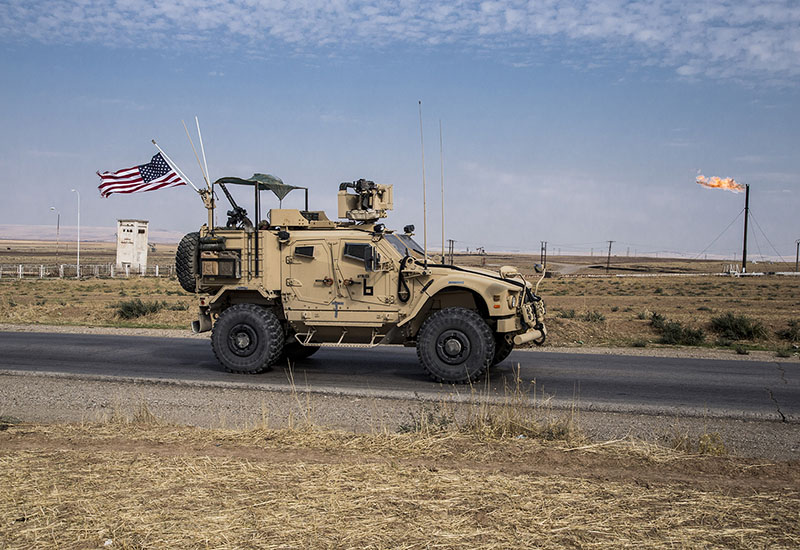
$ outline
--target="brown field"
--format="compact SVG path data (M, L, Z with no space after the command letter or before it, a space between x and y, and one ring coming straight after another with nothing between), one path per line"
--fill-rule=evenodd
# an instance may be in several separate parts
M51 241L39 241L5 240L0 239L0 264L7 266L18 264L38 265L75 264L77 252L77 245L75 241L58 243ZM81 241L81 265L88 265L96 264L103 265L116 262L116 243L103 242ZM173 244L155 244L155 252L148 251L148 264L159 264L163 266L173 264L177 243Z
M675 276L654 274L646 277L547 277L539 287L548 309L548 346L659 346L662 336L649 325L652 314L657 313L688 328L704 330L705 338L702 345L745 349L765 349L794 353L798 342L779 337L776 333L786 330L792 321L800 322L800 277L773 276L739 277L709 275ZM7 275L0 279L0 323L144 327L186 329L195 317L193 297L182 290L174 278L137 277L108 279L17 279ZM723 338L711 330L711 319L727 313L745 316L762 324L765 333L758 338L739 341ZM10 265L15 262L46 263L55 259L55 243L19 242L4 241L8 250L0 250L0 264ZM537 280L531 268L537 257L520 255L459 256L459 263L494 268L507 264L519 266L530 280ZM721 264L664 259L625 258L642 269L701 273ZM146 302L159 301L165 305L159 312L130 320L120 320L114 305L137 298ZM81 261L113 262L114 246L109 243L89 243L88 260ZM550 266L579 266L578 272L592 271L588 257L551 257ZM171 263L175 247L160 245L150 260Z
M0 548L488 548L800 548L800 471L797 461L763 461L730 456L718 433L676 433L657 445L634 440L588 441L582 434L579 417L552 418L551 412L519 407L514 400L493 410L479 405L464 417L419 414L404 433L342 433L307 425L272 430L267 418L258 426L246 430L201 429L167 424L154 417L144 404L131 413L115 409L103 422L78 425L29 425L0 416ZM661 345L648 317L655 312L707 333L706 344L784 350L793 344L775 334L800 316L800 278L771 276L754 278L660 276L641 278L546 278L539 289L549 307L549 346L600 345ZM16 279L0 278L0 323L186 328L194 317L194 297L183 292L175 279L138 277L110 279ZM759 321L767 329L762 337L740 342L720 342L708 327L713 317L729 312ZM0 254L0 264L54 262L55 250L23 242ZM116 304L135 299L163 304L161 310L129 321L118 318ZM486 256L486 267L517 263L532 278L530 257ZM639 259L641 266L657 269L707 269L673 260L671 264ZM113 245L99 244L87 256L100 264L113 261ZM483 265L484 257L462 258L464 264ZM165 264L172 253L162 246ZM572 258L560 265L576 266Z
M763 463L723 456L690 454L630 441L613 441L596 444L558 440L501 438L449 430L438 432L351 434L306 428L276 430L263 427L241 431L200 429L163 425L143 411L134 414L135 422L117 417L104 424L42 426L38 425L6 425L0 436L0 543L5 548L154 548L585 548L796 548L800 543L800 474L796 463Z

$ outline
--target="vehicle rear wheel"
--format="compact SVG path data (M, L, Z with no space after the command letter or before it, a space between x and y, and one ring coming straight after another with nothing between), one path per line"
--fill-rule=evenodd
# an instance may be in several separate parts
M492 362L492 366L499 364L506 359L514 348L513 340L509 341L504 333L495 333L495 348L494 357Z
M429 317L422 326L417 337L417 352L420 362L433 379L441 382L454 383L466 383L474 381L480 377L492 363L495 353L495 341L492 331L481 316L476 311L455 307L440 310Z
M198 254L200 237L198 232L193 232L185 235L180 242L177 249L175 258L176 270L176 274L181 287L188 292L193 293L196 291L196 275L198 272L199 259Z
M267 370L281 355L284 345L284 333L280 322L272 310L253 304L239 304L230 307L222 312L213 327L211 341L213 350L220 363L230 372L249 374L255 374Z

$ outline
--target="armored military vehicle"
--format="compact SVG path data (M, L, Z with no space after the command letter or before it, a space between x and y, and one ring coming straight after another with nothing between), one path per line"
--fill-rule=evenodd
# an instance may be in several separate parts
M212 331L211 342L216 357L227 370L237 373L260 373L274 365L307 359L322 346L363 347L392 344L416 347L420 363L435 381L460 384L476 380L491 366L503 361L516 346L532 342L541 346L546 337L544 302L516 268L507 266L494 271L450 265L433 260L413 238L414 226L406 226L403 232L389 230L380 222L393 207L393 187L362 179L338 186L338 220L330 220L323 211L308 210L308 189L289 186L272 176L257 174L250 179L222 178L200 193L209 211L208 223L183 238L176 253L177 276L183 288L198 295L199 315L192 328L196 332ZM265 220L260 219L261 191L271 190L281 199L292 189L305 189L305 210L272 208ZM231 184L252 186L254 193L254 221L235 201L226 186ZM226 227L214 227L214 187L221 187L231 204Z

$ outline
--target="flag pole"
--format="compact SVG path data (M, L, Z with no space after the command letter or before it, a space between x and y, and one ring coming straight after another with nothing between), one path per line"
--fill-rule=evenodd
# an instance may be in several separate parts
M152 142L163 156L166 161L170 166L173 169L188 183L193 187L196 192L200 193L200 191L194 184L180 169L169 157L160 147L154 139L151 139Z

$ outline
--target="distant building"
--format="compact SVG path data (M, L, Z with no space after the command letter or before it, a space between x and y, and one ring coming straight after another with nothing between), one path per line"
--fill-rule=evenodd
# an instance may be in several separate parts
M127 265L131 271L140 271L146 268L147 264L148 242L148 221L144 220L118 220L116 267L122 271Z

